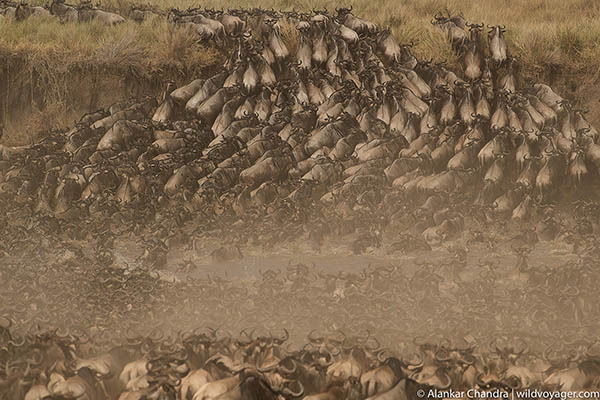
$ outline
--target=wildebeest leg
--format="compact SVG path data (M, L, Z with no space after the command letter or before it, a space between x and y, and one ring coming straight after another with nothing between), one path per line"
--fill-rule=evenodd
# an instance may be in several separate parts
M108 399L112 397L109 395L103 380L100 380L99 383L100 388L101 388L103 393L106 397Z

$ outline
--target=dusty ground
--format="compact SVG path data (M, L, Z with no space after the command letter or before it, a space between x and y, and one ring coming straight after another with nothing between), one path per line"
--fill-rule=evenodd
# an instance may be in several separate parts
M241 245L238 250L233 240L212 236L192 237L183 245L174 245L166 252L144 253L144 246L135 237L125 234L115 237L108 262L104 261L94 240L68 240L58 237L39 237L30 245L20 244L2 258L2 313L18 321L19 330L58 327L98 333L114 338L134 332L149 334L156 328L173 336L178 331L201 326L209 326L236 333L243 328L252 327L262 331L289 328L293 341L302 341L313 328L323 332L339 330L352 334L369 331L385 345L400 351L417 337L432 341L471 338L483 344L497 337L508 343L522 336L540 351L558 341L589 340L597 328L597 297L590 292L590 279L598 274L593 268L595 256L561 238L548 242L536 242L535 237L504 232L477 238L475 230L467 231L426 251L422 239L409 246L407 236L386 232L380 247L367 247L362 254L356 254L351 245L360 236L353 234L340 238L328 238L318 250L305 236L269 248ZM527 245L531 250L525 260L514 250Z

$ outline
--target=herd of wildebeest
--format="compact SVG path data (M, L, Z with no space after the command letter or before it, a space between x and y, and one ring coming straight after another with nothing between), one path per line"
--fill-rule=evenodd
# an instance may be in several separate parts
M222 70L207 79L198 78L177 89L170 81L158 105L155 97L118 105L86 114L70 131L49 133L43 140L30 146L0 147L2 168L1 191L29 198L40 212L60 214L97 208L108 201L124 206L145 201L175 203L194 213L212 208L242 215L252 209L277 208L303 198L337 207L342 214L371 209L394 196L448 196L467 192L488 217L528 221L559 199L595 198L600 164L599 132L585 119L585 110L578 109L544 84L522 82L518 61L508 53L502 26L491 27L485 41L482 24L467 24L463 18L438 16L431 22L446 30L461 60L462 71L452 71L442 63L416 60L408 45L398 45L391 32L353 15L349 9L337 9L337 16L322 12L308 14L253 10L222 12L194 9L185 11L170 10L168 19L198 34L199 40L211 40L231 52ZM433 212L446 210L424 232L425 238L446 236L461 225L443 200ZM282 20L293 29L294 54L282 39Z
M122 103L84 115L71 130L47 132L33 145L0 148L0 259L0 298L5 316L0 324L0 399L64 399L418 399L417 390L476 388L483 391L598 389L600 382L600 356L596 355L598 319L597 282L600 152L598 132L586 119L585 112L546 86L523 79L518 60L508 51L502 26L485 27L456 16L437 14L431 22L445 32L461 63L454 70L443 62L417 60L410 44L398 44L391 32L352 14L352 9L318 10L308 13L267 10L172 10L165 14L141 6L126 16L139 22L155 14L228 53L226 64L211 77L195 79L180 87L169 81L160 99L150 97ZM307 240L318 253L327 239L346 239L355 255L385 246L389 255L431 250L453 241L449 261L425 263L415 271L371 266L359 274L320 272L303 264L289 265L286 271L266 269L258 280L241 282L220 277L169 279L160 273L168 264L170 251L182 248L202 253L202 244L223 237L223 246L211 253L216 263L241 256L243 245L271 250L295 240ZM72 24L97 19L111 26L126 19L89 3L74 6L56 0L47 8L0 1L0 16L21 20L47 14ZM567 244L571 260L558 266L541 265L527 257L537 243L554 241ZM514 268L508 270L482 259L476 268L466 266L469 251L478 248L494 254L501 243L518 257ZM267 331L303 329L325 317L330 334L310 333L304 342ZM121 260L119 242L143 249L134 267ZM193 330L194 326L220 323L228 328L258 326L233 336L225 329ZM182 259L177 272L194 272L194 261ZM435 330L462 340L431 339ZM180 325L179 334L163 334Z
M359 273L333 273L299 263L277 270L264 270L256 280L236 280L216 275L178 280L161 279L159 274L139 268L131 270L107 267L110 263L72 244L57 240L44 244L53 257L41 257L35 250L39 243L20 244L18 250L30 250L24 258L2 266L0 294L4 314L0 320L0 399L294 399L417 399L416 390L432 388L475 389L488 392L530 388L550 390L596 390L600 376L597 336L599 312L595 282L600 278L594 257L553 268L527 267L528 255L523 253L512 274L504 275L499 265L479 265L477 279L453 277L469 268L460 254L445 264L427 263L411 274L400 266L370 267ZM204 325L213 329L194 329Z

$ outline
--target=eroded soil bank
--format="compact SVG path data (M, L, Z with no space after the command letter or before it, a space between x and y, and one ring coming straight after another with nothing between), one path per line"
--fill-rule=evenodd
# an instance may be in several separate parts
M183 73L174 69L142 69L124 68L118 64L111 67L98 67L97 65L68 63L62 67L53 63L37 59L35 55L21 54L0 56L0 124L4 124L4 135L0 139L0 143L11 146L29 144L42 137L51 129L68 129L86 113L108 107L114 103L151 96L159 96L164 89L165 82L174 81L178 86L183 85L196 78L196 75L210 76L218 66L207 66L199 69L200 72Z

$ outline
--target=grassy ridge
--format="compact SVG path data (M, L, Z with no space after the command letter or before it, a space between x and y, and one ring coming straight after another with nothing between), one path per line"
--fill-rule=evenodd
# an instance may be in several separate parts
M507 39L513 51L531 72L543 75L548 68L586 73L597 79L599 69L596 60L600 59L600 3L596 0L385 0L339 2L331 0L262 0L258 2L247 0L209 0L200 2L189 0L149 0L144 2L158 9L204 7L221 9L261 7L288 10L308 11L313 8L334 10L335 7L352 5L355 14L369 19L383 26L390 26L399 42L416 41L415 53L424 58L453 58L448 43L438 29L429 23L435 13L444 10L462 13L468 20L490 24L503 24L507 26ZM116 41L129 45L121 47L124 56L112 52L107 61L115 61L112 57L125 57L126 62L159 66L172 61L182 68L188 69L199 62L209 64L218 61L212 52L203 51L199 54L183 35L177 35L164 20L146 22L140 25L130 22L116 28L108 28L94 24L61 24L52 20L42 21L27 21L23 23L0 22L0 50L28 49L38 51L53 51L59 47L74 60L90 58L93 54L103 54L102 48ZM104 7L126 14L132 2L117 0L105 0L100 2ZM44 0L36 0L41 4Z
M441 30L429 23L435 13L447 10L464 15L471 22L506 25L510 52L521 60L524 73L535 79L569 89L564 95L589 99L600 94L600 90L589 91L600 77L600 0L353 0L341 2L330 0L262 0L258 2L247 0L210 0L199 2L188 0L146 0L142 2L160 10L175 8L205 7L218 9L263 7L269 9L307 11L326 8L334 14L335 7L353 6L353 12L382 26L389 26L400 43L415 42L414 53L421 59L447 60L451 65L457 61L447 40ZM136 78L159 82L167 77L178 82L185 82L199 75L208 67L221 66L224 55L211 45L199 45L186 32L166 22L163 16L139 24L132 21L113 27L107 27L97 23L60 23L54 18L32 18L20 23L0 19L0 96L24 96L7 91L5 83L16 79L33 88L38 88L44 97L42 109L32 108L44 126L62 127L71 125L73 116L81 111L76 89L70 88L73 71L95 74L98 79L104 79L108 72L126 79ZM136 0L99 0L102 7L126 15ZM9 121L4 125L16 127L4 137L3 142L14 144L23 142L22 123ZM4 108L0 107L0 118L9 119L7 101ZM600 112L592 103L592 110L598 112L590 119L595 120ZM31 4L42 4L47 0L31 0ZM47 109L54 111L50 119L46 118ZM9 64L16 58L20 60L16 67ZM37 130L36 123L32 123L30 131ZM5 74L9 68L12 75Z

